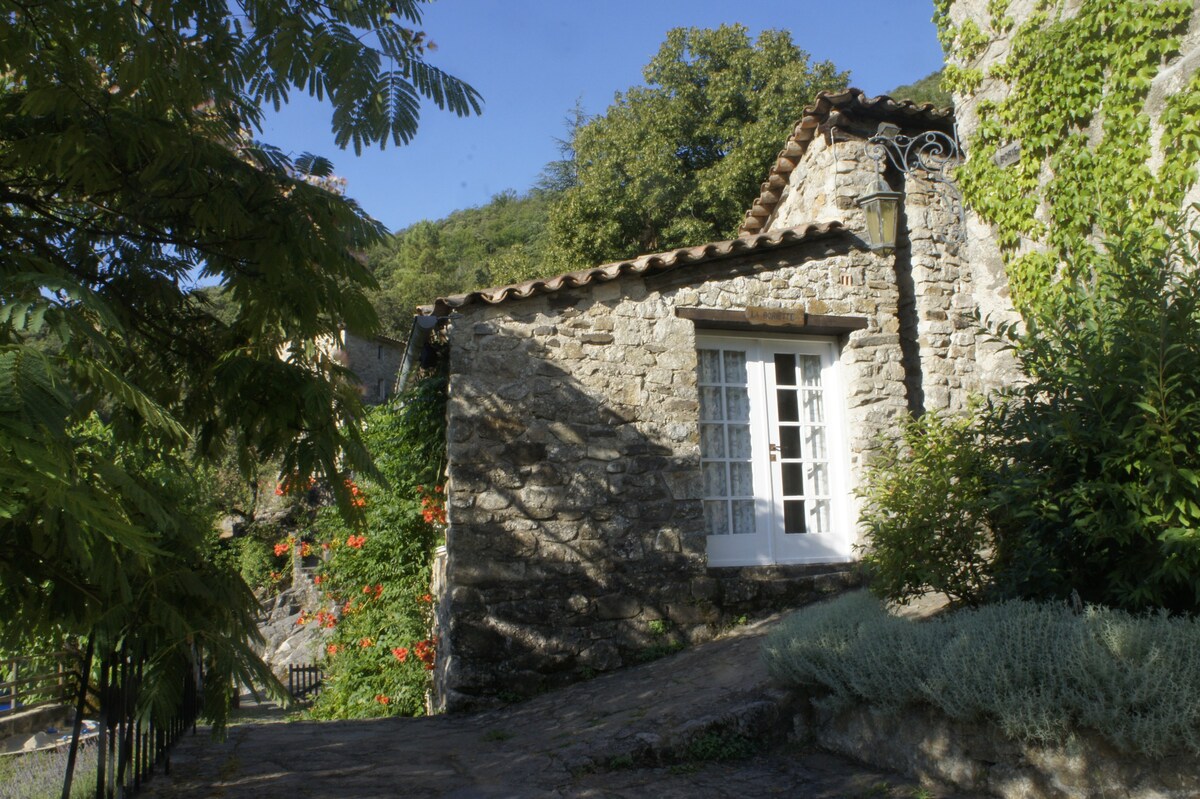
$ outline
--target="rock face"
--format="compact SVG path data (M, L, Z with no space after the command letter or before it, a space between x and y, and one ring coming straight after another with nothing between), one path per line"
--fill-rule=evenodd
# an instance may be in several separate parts
M303 609L316 607L319 596L308 577L298 575L291 587L263 603L263 614L258 626L265 641L260 653L274 674L286 683L288 665L313 664L323 659L328 632L314 623L301 625L297 623Z
M767 231L791 230L795 237L722 250L728 257L698 256L664 269L611 269L601 278L563 280L550 291L514 290L502 302L461 302L449 321L450 379L448 411L448 529L444 579L439 582L437 698L444 709L475 708L497 695L525 694L641 660L647 652L705 639L741 617L802 603L855 583L852 566L829 564L711 568L707 560L700 450L697 336L703 320L753 312L760 318L808 316L859 320L863 329L823 334L836 345L845 403L847 480L852 491L866 461L908 412L962 408L979 383L975 368L972 279L949 235L959 220L933 183L916 174L902 182L902 232L894 254L871 252L853 231L862 231L862 213L854 203L876 179L865 143L892 105L865 103L847 93L848 114L829 115L792 170ZM822 332L775 327L745 319L754 335L784 337ZM841 223L837 226L790 228L800 221ZM850 108L872 112L855 122Z

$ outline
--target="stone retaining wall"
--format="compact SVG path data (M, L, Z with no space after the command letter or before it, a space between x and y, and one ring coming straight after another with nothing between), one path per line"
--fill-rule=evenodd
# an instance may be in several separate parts
M917 778L932 785L950 785L957 789L1008 799L1100 799L1110 797L1125 799L1193 799L1200 794L1200 766L1194 756L1180 755L1158 759L1123 755L1093 734L1076 734L1064 745L1021 744L1005 738L997 728L982 724L953 721L929 709L909 709L895 712L860 706L836 712L818 712L806 701L794 721L794 737L866 763Z

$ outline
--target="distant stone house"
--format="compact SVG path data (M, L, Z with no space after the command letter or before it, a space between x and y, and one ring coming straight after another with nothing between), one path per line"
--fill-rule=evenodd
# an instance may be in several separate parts
M403 342L383 335L361 336L342 327L336 342L330 341L326 345L337 360L353 372L359 383L359 391L364 403L370 405L379 404L385 401L395 393L397 380L404 358L405 346Z
M436 702L448 710L481 706L497 695L524 694L630 663L675 644L700 640L747 616L851 585L858 510L854 494L865 460L906 413L957 408L989 381L977 369L973 275L957 250L958 215L926 175L884 174L902 196L899 240L894 252L873 251L865 242L859 198L870 191L877 175L865 143L887 121L907 134L954 131L951 112L849 92L820 96L790 134L737 239L650 255L552 278L443 298L423 310L425 324L445 340L449 355L447 545L438 588Z

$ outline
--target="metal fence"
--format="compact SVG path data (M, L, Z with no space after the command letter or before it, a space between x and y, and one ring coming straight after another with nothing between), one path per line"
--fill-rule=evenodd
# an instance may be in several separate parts
M160 762L168 774L170 768L169 749L189 727L194 730L200 706L201 685L197 669L187 669L174 707L165 723L157 724L138 709L145 707L143 692L147 659L143 650L135 645L126 645L120 650L101 657L93 669L93 648L90 642L78 670L75 719L62 793L63 798L71 796L75 765L80 744L83 718L89 710L98 708L98 733L95 743L96 753L95 798L100 799L116 799L135 795Z
M323 672L319 666L310 664L288 666L288 690L291 697L296 701L300 702L305 701L319 692L323 679Z

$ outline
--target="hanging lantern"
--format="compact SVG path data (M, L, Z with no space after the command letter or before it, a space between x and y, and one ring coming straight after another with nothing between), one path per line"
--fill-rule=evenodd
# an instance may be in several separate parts
M895 250L896 246L900 200L903 196L901 192L892 191L882 177L877 175L870 192L856 199L857 205L864 209L867 242L872 251L888 254Z

